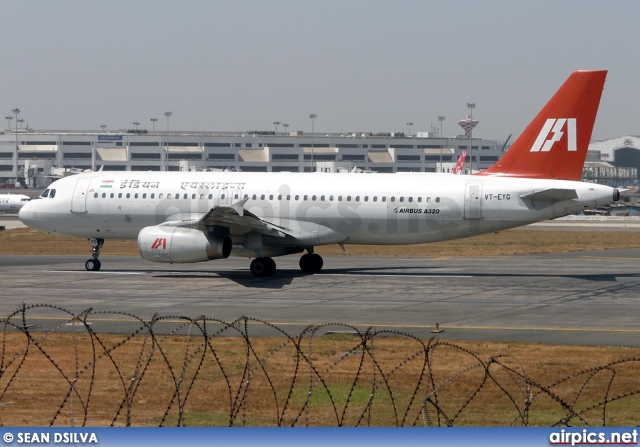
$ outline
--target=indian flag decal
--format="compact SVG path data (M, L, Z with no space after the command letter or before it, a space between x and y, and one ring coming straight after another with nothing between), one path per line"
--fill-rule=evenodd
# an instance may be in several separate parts
M115 180L102 180L100 187L101 188L112 188L114 181Z

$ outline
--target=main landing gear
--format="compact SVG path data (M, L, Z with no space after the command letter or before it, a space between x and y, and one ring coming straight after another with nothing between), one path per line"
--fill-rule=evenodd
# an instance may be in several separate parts
M321 256L312 252L309 252L301 257L299 261L299 266L303 273L311 274L319 272L323 266L323 260Z
M250 272L256 277L263 277L272 276L276 270L276 263L271 257L260 257L253 260L250 265ZM323 260L320 255L313 253L313 246L307 249L308 253L303 255L300 259L299 266L303 273L310 274L319 272L323 266Z
M89 239L92 247L91 252L93 257L85 262L85 266L86 270L91 271L98 271L101 267L101 263L98 258L100 254L100 249L104 243L104 239L90 238Z
M276 269L276 263L272 258L268 257L261 257L253 260L250 265L250 269L252 274L257 277L262 277L271 276L275 273Z

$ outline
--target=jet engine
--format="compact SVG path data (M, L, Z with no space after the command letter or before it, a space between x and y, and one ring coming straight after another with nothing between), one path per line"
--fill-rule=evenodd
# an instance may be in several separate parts
M229 237L206 233L196 229L168 226L150 226L142 229L138 236L138 247L141 255L144 259L155 262L176 263L186 263L201 262L216 259L227 258L230 254L232 247L232 242Z

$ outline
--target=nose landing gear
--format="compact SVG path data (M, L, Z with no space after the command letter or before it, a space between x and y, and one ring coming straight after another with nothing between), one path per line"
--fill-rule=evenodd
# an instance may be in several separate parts
M86 270L91 271L98 271L101 267L101 263L98 258L100 254L100 249L104 243L104 239L90 238L89 239L92 247L91 252L93 257L85 262L85 266Z

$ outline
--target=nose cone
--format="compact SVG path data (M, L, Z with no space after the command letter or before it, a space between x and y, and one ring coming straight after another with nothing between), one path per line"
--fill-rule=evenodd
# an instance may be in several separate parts
M23 224L29 227L34 228L38 228L32 224L40 219L38 219L37 204L41 200L37 199L28 202L21 207L19 211L19 218Z

